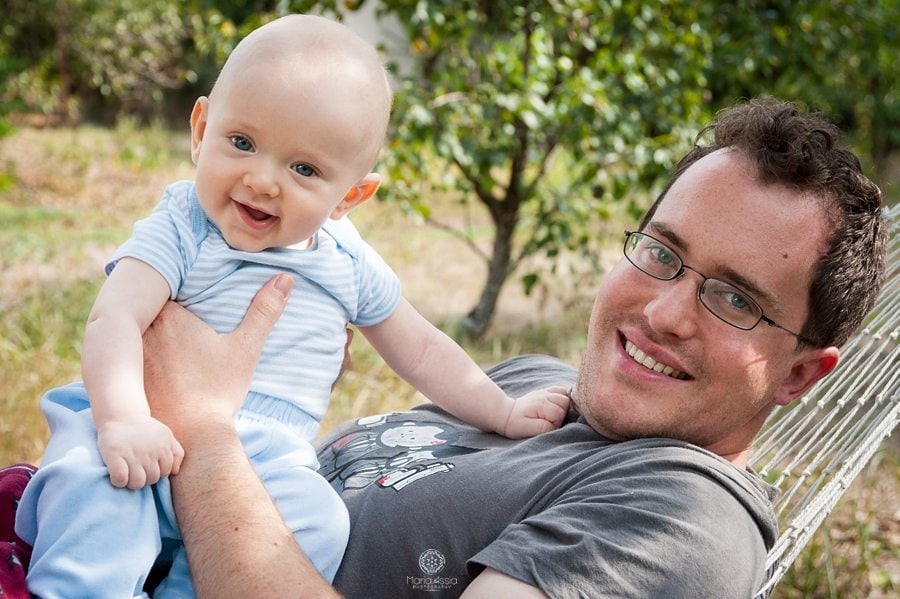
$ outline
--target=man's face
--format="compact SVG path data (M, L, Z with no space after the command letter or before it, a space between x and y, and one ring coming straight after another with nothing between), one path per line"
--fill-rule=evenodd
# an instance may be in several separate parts
M579 410L597 431L615 440L656 436L683 439L730 458L746 450L774 403L787 403L823 373L822 365L837 357L836 350L797 350L797 340L789 333L762 323L748 332L729 325L706 310L697 297L703 278L689 269L677 280L663 281L647 276L623 258L605 279L595 300L584 358L573 397ZM720 150L693 164L671 188L644 231L667 244L689 266L706 275L732 284L756 299L766 315L792 331L800 331L806 319L812 269L825 244L826 232L824 213L818 202L784 186L763 186L754 179L749 162L736 151Z

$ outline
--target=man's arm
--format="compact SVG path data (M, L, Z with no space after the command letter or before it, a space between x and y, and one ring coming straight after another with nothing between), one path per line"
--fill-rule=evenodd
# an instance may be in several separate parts
M503 599L507 598L514 599L546 599L547 595L541 590L522 581L518 580L491 568L487 568L472 581L462 594L462 599Z
M145 386L153 415L170 426L184 447L185 457L178 475L171 478L174 502L197 594L201 597L337 597L330 585L321 577L297 545L245 455L233 425L233 415L243 402L265 339L282 312L292 284L290 277L280 275L265 285L253 301L240 326L230 334L219 335L181 307L169 303L144 335Z

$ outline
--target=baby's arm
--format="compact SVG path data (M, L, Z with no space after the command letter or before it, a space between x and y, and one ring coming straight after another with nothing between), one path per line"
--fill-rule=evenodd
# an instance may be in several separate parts
M390 317L376 325L360 328L367 339L393 369L429 399L456 416L486 431L492 431L513 438L529 437L559 427L565 416L569 404L565 387L555 387L530 393L517 400L508 397L472 360L462 348L418 313L404 298L399 305Z
M177 472L183 456L183 449L166 426L151 416L143 385L142 335L170 296L168 283L158 272L146 263L132 258L125 258L118 262L99 292L86 324L82 352L82 372L98 434L98 446L113 485L135 489L157 482L160 478Z

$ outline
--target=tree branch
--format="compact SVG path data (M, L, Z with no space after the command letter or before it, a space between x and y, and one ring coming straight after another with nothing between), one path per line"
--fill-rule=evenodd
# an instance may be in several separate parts
M484 203L495 222L498 215L498 200L484 188L476 174L469 169L453 154L452 158L454 163L461 171L465 179L471 183L478 198Z
M444 231L463 242L467 247L486 263L490 262L490 255L480 248L468 234L448 224L439 221L431 217L425 217L425 221L428 225L440 230Z

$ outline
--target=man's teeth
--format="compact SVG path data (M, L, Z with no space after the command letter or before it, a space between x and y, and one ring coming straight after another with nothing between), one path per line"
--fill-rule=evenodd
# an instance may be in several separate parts
M639 349L631 342L626 340L625 347L627 354L633 358L638 363L649 369L677 379L684 379L688 378L686 374L669 366L657 361Z

